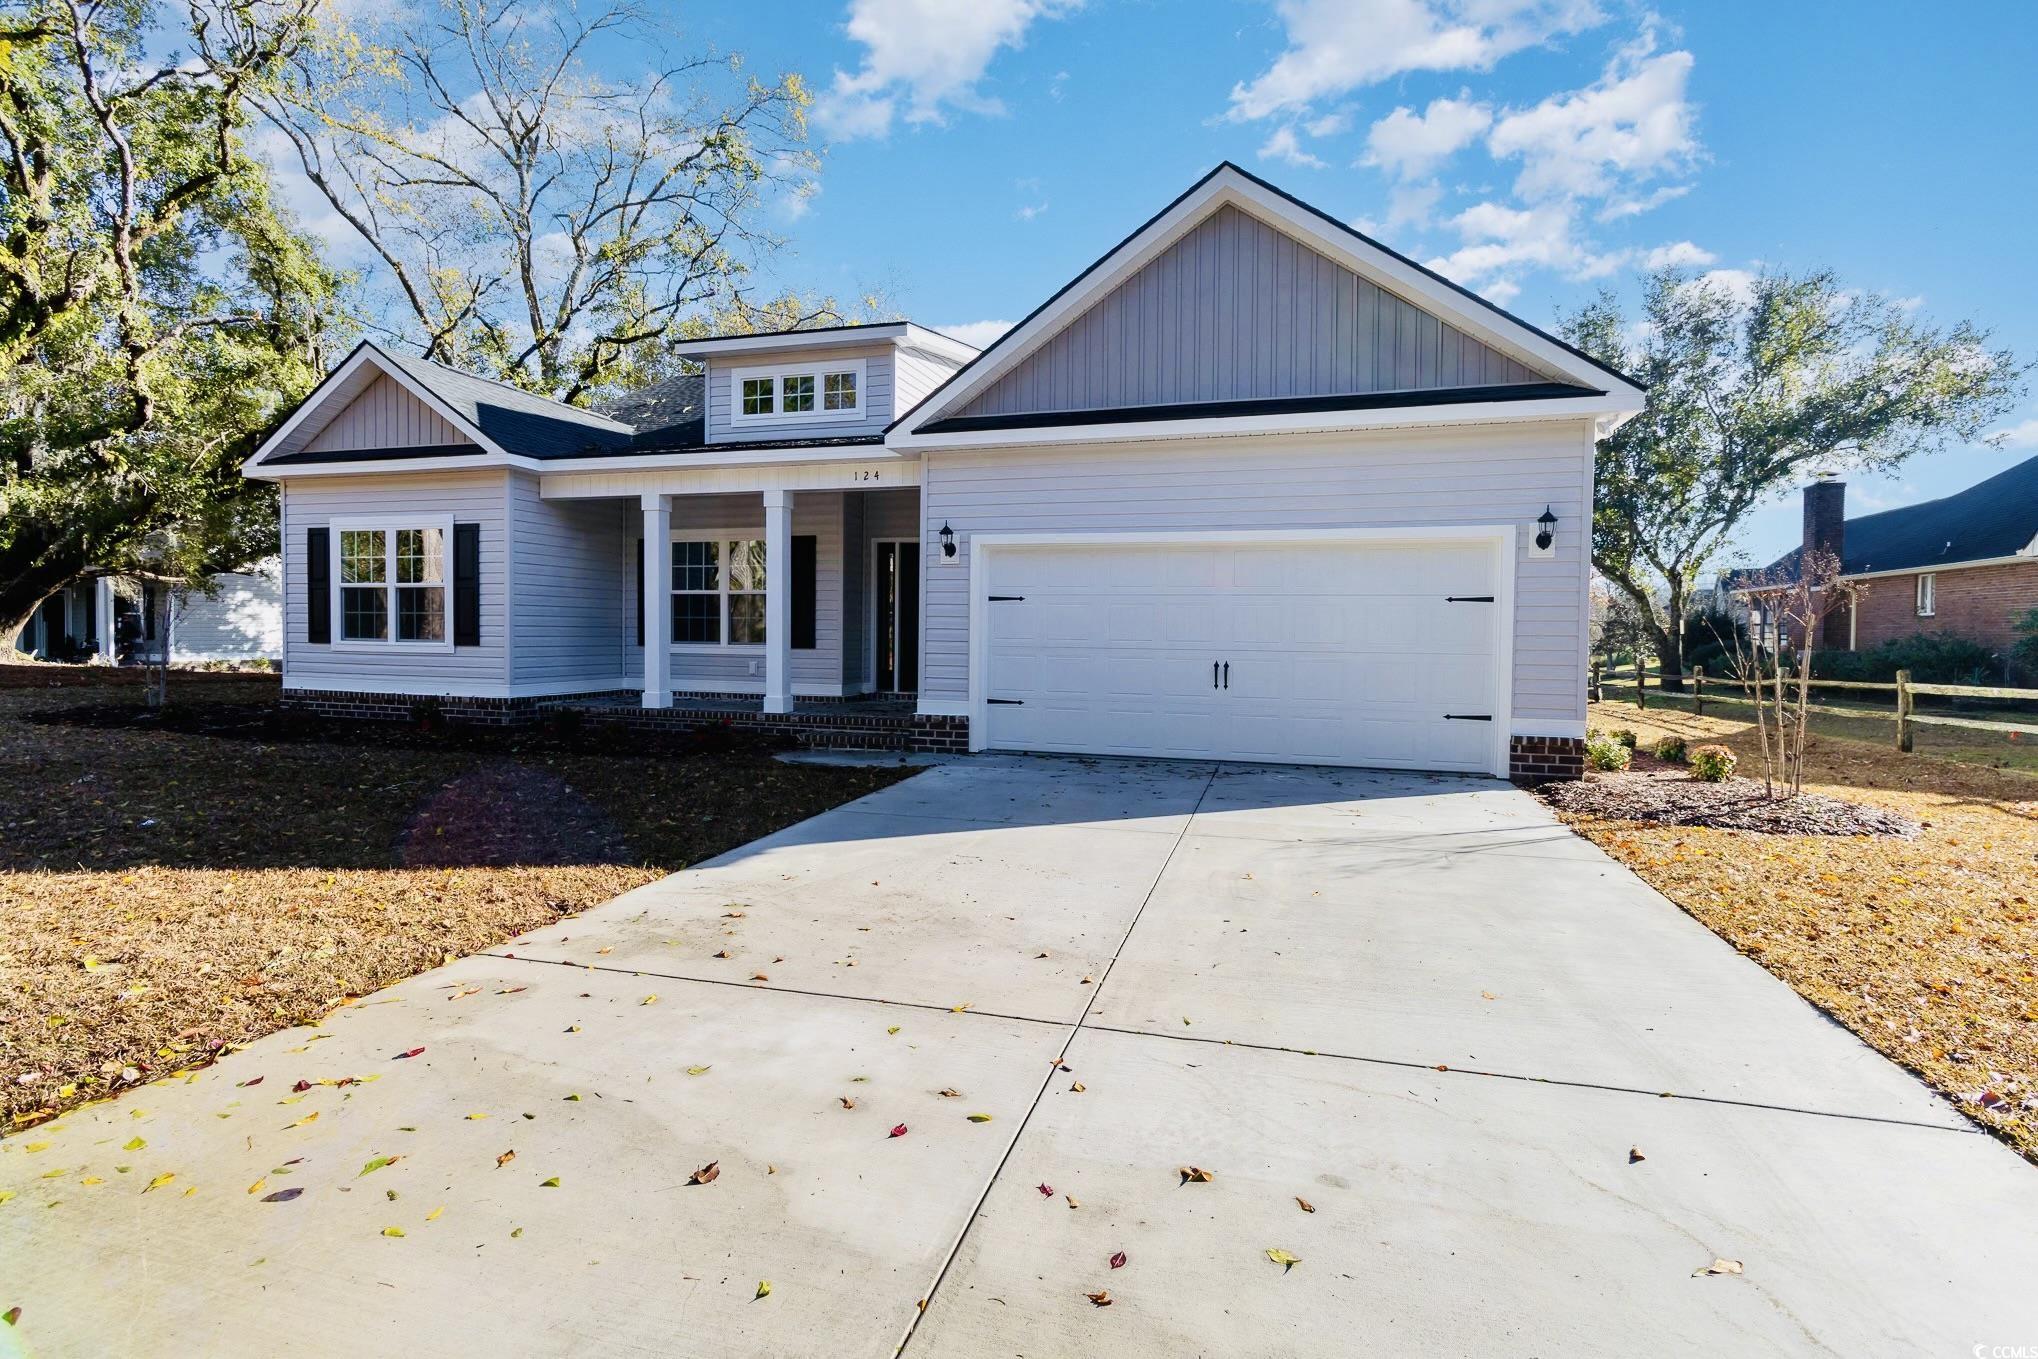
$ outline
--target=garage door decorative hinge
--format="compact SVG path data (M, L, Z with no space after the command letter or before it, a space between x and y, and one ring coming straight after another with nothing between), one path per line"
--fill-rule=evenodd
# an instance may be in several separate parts
M1477 715L1448 713L1444 715L1445 720L1464 720L1489 722L1493 720L1492 714L1481 714Z
M1004 698L987 698L986 703L993 705L1000 705L1023 706L1023 700L1019 700Z
M1496 596L1486 595L1488 596L1446 596L1446 602L1483 602L1487 603L1496 602Z
M1025 598L1024 596L1004 595L990 595L987 602L1022 602Z

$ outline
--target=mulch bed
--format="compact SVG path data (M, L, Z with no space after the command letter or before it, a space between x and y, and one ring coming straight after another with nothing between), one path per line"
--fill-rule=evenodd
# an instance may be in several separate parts
M1543 798L1561 811L1613 820L1750 831L1781 835L1916 837L1922 828L1918 822L1900 814L1812 792L1769 799L1761 782L1741 777L1707 783L1676 769L1635 769L1622 773L1595 773L1583 780L1548 784L1541 790Z

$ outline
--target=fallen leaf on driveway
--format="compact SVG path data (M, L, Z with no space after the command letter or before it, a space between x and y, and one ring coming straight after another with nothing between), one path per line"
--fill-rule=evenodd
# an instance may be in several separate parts
M1716 1258L1709 1264L1693 1271L1693 1277L1717 1275L1739 1275L1743 1273L1743 1266L1741 1261Z
M937 1093L942 1097L947 1098L956 1098L960 1097L960 1092L952 1087L950 1088L944 1088Z
M476 1121L488 1119L489 1115L485 1112L476 1112L465 1115L465 1121Z
M1068 1207L1072 1210L1076 1209L1080 1207L1080 1202L1072 1195L1065 1195Z
M968 1120L974 1123L987 1123L991 1121L993 1116L985 1113L973 1113L966 1116Z
M759 1280L752 1301L761 1299L770 1295L772 1291L772 1283L768 1280Z
M273 1203L290 1202L301 1196L304 1191L301 1187L292 1187L279 1190L265 1196L260 1200L264 1203Z
M1194 1166L1181 1167L1179 1173L1182 1184L1195 1183L1206 1183L1211 1182L1212 1176L1210 1172Z
M136 1136L123 1145L123 1150L132 1151L143 1149L147 1144L143 1138ZM30 1144L29 1150L33 1151L46 1147L48 1143Z
M853 1097L847 1096L838 1097L842 1108L846 1110L853 1110L856 1106L856 1101Z
M753 973L750 980L757 981L769 981L768 975L762 972Z
M1112 1254L1109 1258L1109 1264L1111 1268L1116 1269L1124 1267L1127 1262L1127 1256L1125 1252L1119 1251Z
M425 1220L429 1222L437 1220L444 1212L444 1205L440 1205L427 1214Z
M261 1084L265 1077L259 1075L250 1079L243 1081L237 1083L237 1087L242 1088L250 1087Z
M711 1064L697 1065L686 1067L686 1073L690 1076L698 1076L706 1074L711 1068Z
M646 1006L654 1004L660 999L657 994L653 993L645 996L640 1000L639 1005Z
M895 1035L900 1032L900 1026L896 1025L887 1027L887 1031L888 1035Z
M1100 1290L1085 1295L1096 1307L1107 1307L1111 1305L1113 1300L1108 1291Z
M406 1235L402 1228L395 1226L391 1226L383 1229L381 1233L383 1236L393 1238L401 1238Z
M142 1192L145 1194L153 1190L166 1185L175 1179L175 1172L158 1175L152 1179Z
M357 1178L390 1165L401 1159L400 1155L393 1156L378 1156L367 1161L358 1174Z
M731 956L728 950L724 949L718 951L711 956L718 959L727 959Z
M422 1054L425 1050L425 1046L420 1046L413 1049L397 1054L392 1060L400 1060L412 1058Z
M1297 1196L1295 1200L1299 1208L1306 1213L1312 1214L1316 1212L1314 1205L1304 1198Z
M1269 1260L1282 1266L1285 1272L1299 1262L1301 1258L1284 1249L1278 1248L1269 1248L1264 1252Z
M0 1314L0 1321L4 1321L10 1327L17 1325L23 1309L19 1306L10 1307L6 1312Z
M686 1183L690 1185L704 1185L712 1182L719 1177L719 1161L711 1161L692 1172Z
M561 1181L559 1177L551 1177L540 1182L540 1187L560 1187Z
M1086 1086L1080 1081L1074 1081L1070 1088L1073 1093L1081 1093L1086 1090Z
M1647 1159L1638 1147L1631 1147L1628 1158L1630 1164L1641 1162Z
M496 1167L500 1168L515 1159L516 1154L513 1149L500 1154L496 1159Z
M888 1135L891 1138L897 1138L905 1135L908 1131L908 1125L901 1123L892 1128Z
M1035 1187L1043 1197L1049 1198L1053 1197L1055 1191L1052 1186L1043 1182Z

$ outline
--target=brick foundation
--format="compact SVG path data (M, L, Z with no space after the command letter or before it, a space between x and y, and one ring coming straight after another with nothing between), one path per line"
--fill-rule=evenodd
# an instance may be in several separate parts
M599 691L585 694L518 698L490 698L293 689L284 691L279 701L282 707L344 719L409 721L413 714L413 704L433 702L446 720L479 725L510 726L535 721L543 707L566 701L585 701L636 696L637 691Z
M1516 735L1510 741L1510 777L1520 782L1533 783L1582 778L1585 770L1585 741L1581 738L1522 736Z

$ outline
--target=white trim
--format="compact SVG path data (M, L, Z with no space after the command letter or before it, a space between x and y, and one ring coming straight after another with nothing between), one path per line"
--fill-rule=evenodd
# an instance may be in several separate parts
M832 360L814 360L776 364L758 364L727 370L730 429L745 429L775 426L794 427L815 423L862 421L866 418L867 360L861 357ZM783 381L789 377L811 377L814 381L814 408L808 411L789 413L783 410ZM849 372L855 377L856 405L847 409L824 409L826 377ZM742 409L744 382L769 378L773 385L773 410L767 413L747 415Z
M1642 408L1643 392L1499 313L1487 309L1410 264L1345 233L1331 230L1322 220L1225 165L1208 177L1200 186L1115 249L1075 283L1003 339L990 363L980 363L930 396L901 421L896 432L912 437L923 425L982 393L1088 308L1222 207L1233 206L1263 221L1479 339L1533 367L1557 373L1615 397L1614 413L1636 413Z
M974 534L968 541L970 580L968 687L969 749L973 753L986 749L990 573L987 560L999 550L1023 550L1059 546L1174 546L1235 543L1483 543L1492 550L1495 569L1495 697L1490 772L1504 779L1510 772L1510 736L1513 730L1513 687L1516 537L1514 524L1495 525L1450 525L1260 530L999 533ZM923 700L921 711L931 711Z
M896 322L814 331L792 331L743 336L728 336L676 344L668 351L679 357L699 358L773 351L789 351L862 346L890 343L897 347L911 348L962 363L975 355L979 350L913 322Z
M973 709L971 703L965 700L949 700L921 698L917 705L917 714L923 716L954 717L972 718Z
M573 694L639 690L640 678L628 675L608 676L587 680L505 683L451 684L429 680L357 676L323 682L292 683L286 670L282 693L359 693L464 698L534 698Z
M394 510L384 515L335 517L327 520L328 534L331 636L326 645L335 650L391 655L412 652L452 652L456 626L454 516L450 514L414 514ZM437 583L443 592L443 640L398 640L395 591L402 586L396 579L396 535L403 530L436 528L442 532L442 580ZM347 586L341 579L341 541L346 532L380 532L384 534L385 579L380 582L359 582ZM388 602L386 621L388 635L382 639L344 637L343 588L379 588L383 590ZM430 582L416 582L410 588L429 586Z
M1586 734L1587 723L1581 720L1537 719L1516 719L1511 725L1510 734L1515 737L1540 738L1560 738L1583 739Z
M885 439L888 450L955 449L1078 443L1083 444L1165 439L1217 438L1268 434L1387 430L1464 425L1567 421L1632 413L1633 408L1618 396L1600 396L1404 407L1387 409L1158 420L924 435L897 428Z
M1916 582L1914 588L1914 607L1916 616L1922 618L1936 617L1936 571L1919 571L1916 576Z

